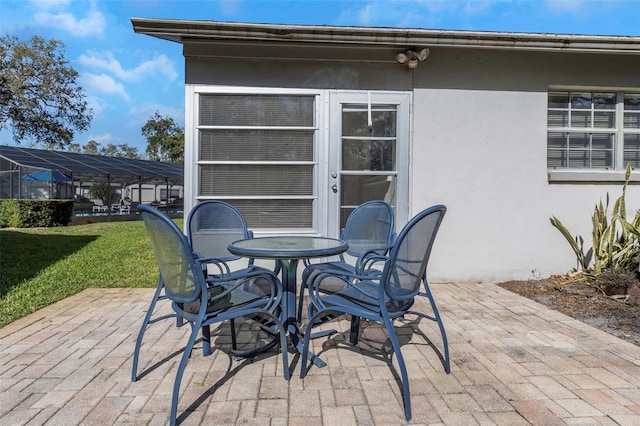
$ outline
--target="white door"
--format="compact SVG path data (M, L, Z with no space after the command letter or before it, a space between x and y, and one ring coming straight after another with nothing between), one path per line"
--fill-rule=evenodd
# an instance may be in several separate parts
M384 200L390 203L395 211L397 224L403 224L407 221L409 194L409 154L411 93L403 92L375 92L359 91L349 92L338 91L329 93L328 166L328 189L322 192L327 194L327 235L337 237L340 229L345 225L348 215L359 205L370 200Z

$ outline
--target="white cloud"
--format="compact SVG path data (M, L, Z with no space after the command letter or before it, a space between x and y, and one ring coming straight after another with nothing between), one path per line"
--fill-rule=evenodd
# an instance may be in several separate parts
M485 12L491 9L497 2L493 0L471 0L467 1L464 7L464 13L467 15L474 15Z
M108 94L113 94L122 96L125 100L129 101L129 96L126 92L123 85L117 82L111 77L105 74L99 74L83 73L80 78L83 87L89 92L96 92Z
M562 14L583 15L588 8L583 0L547 0L546 3L549 10L554 13L558 14Z
M97 135L93 134L88 135L87 140L87 141L92 140L96 141L97 142L103 147L110 143L114 143L115 137L109 133L105 133L107 134L101 134Z
M105 100L101 98L94 95L87 94L86 100L88 105L92 110L94 119L98 117L102 116L103 112L107 109L107 104Z
M41 10L56 10L68 7L70 3L70 0L31 0L30 2L33 6Z
M371 20L372 8L372 4L368 4L362 8L358 11L358 21L359 23L364 25L368 24Z
M46 11L42 11L35 14L35 22L39 25L55 28L66 31L73 35L78 37L97 36L101 36L106 26L106 22L102 13L93 7L92 7L83 18L77 18L70 12L57 11L53 13ZM49 5L45 2L38 2L37 4L42 9L50 10L54 5ZM65 2L56 2L56 8L69 5ZM43 5L49 6L46 9Z
M152 103L147 103L130 108L128 115L131 119L131 125L140 128L150 119L156 110L163 116L173 118L176 123L184 127L184 118L185 114L184 109Z
M119 78L128 81L139 81L149 76L158 75L163 75L170 81L175 80L178 75L175 69L174 62L165 55L156 55L153 59L145 61L133 68L129 69L124 69L120 63L111 52L91 52L90 54L82 55L78 58L79 63L91 68L107 71Z
M240 0L226 0L218 3L219 9L222 14L226 16L234 16L238 14L239 10Z

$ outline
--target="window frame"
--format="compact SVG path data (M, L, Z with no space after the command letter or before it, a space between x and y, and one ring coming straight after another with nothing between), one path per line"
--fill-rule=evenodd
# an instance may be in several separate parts
M631 94L640 94L640 88L633 89L625 88L598 87L550 86L546 93L546 153L548 181L552 183L593 182L607 183L612 182L624 182L625 177L624 150L624 139L626 134L640 134L640 129L624 128L624 96ZM567 127L553 127L549 125L549 112L560 108L550 108L549 103L549 97L552 92L569 92L569 101L566 109L570 111L571 93L581 92L586 93L615 93L616 97L615 106L612 110L615 114L615 126L611 128L605 128L595 127L592 119L591 127L572 127L570 121ZM593 134L613 134L613 166L609 168L575 167L549 167L548 161L549 151L549 136L552 132L574 134L582 133ZM630 179L631 182L640 182L640 166L636 165ZM593 120L593 112L599 110L592 104L590 109L580 111L591 111Z

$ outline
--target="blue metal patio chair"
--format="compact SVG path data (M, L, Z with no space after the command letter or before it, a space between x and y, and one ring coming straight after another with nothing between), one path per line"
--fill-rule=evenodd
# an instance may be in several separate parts
M306 267L303 272L298 304L297 321L301 323L302 311L306 283L324 271L331 270L345 271L354 274L362 274L367 273L379 256L386 254L390 248L394 238L394 215L392 207L385 201L376 200L366 202L357 207L349 216L345 225L340 234L340 238L349 244L346 254L356 260L352 264L345 261L345 256L341 254L339 260L320 263L314 263L306 262ZM343 287L342 282L338 280L332 280L326 279L318 290L327 293L337 291Z
M248 229L245 218L237 208L225 202L214 200L209 200L198 203L194 206L187 217L186 224L187 237L193 250L201 256L200 261L206 263L213 260L214 268L208 272L216 276L221 272L225 274L228 280L237 276L242 277L249 273L272 273L269 269L254 265L253 259L248 259L248 264L237 269L232 269L236 262L241 262L241 257L231 254L226 247L233 242L244 239L253 238L253 232ZM230 322L231 328L232 348L237 350L237 345L234 319ZM278 273L279 262L273 272ZM217 270L221 265L225 269L221 271ZM240 356L247 356L251 353L246 353Z
M223 262L228 266L230 262L238 261L242 257L231 254L226 247L233 242L243 239L253 238L253 232L248 229L245 218L237 208L225 202L213 200L199 202L192 209L187 217L185 226L191 247L203 257L202 261L206 262L210 258ZM233 271L227 266L225 273L230 274L243 274L250 270L257 270L268 271L268 269L254 265L253 259L249 259L247 266ZM277 268L274 272L278 273Z
M191 212L187 220L187 230L189 241L193 249L201 257L200 262L210 263L215 273L219 275L223 273L228 275L232 272L224 260L231 261L239 258L232 255L226 249L229 242L248 237L252 234L246 229L246 223L240 212L228 204L214 201L197 204ZM139 350L145 332L149 325L168 318L177 317L176 323L178 327L182 326L182 319L174 313L163 315L153 318L153 313L158 302L167 298L164 293L164 282L160 276L158 284L139 333L138 340L134 354L132 374L132 382L137 380L137 367L139 356ZM232 346L235 351L237 347L234 319L230 320L231 328ZM247 269L236 271L238 277L250 271ZM212 229L215 224L219 230ZM208 270L206 263L203 267ZM215 216L209 220L208 216ZM205 336L208 340L211 336ZM203 257L206 253L207 259Z
M409 221L399 234L390 252L381 274L362 275L345 273L344 271L325 271L310 283L309 291L310 301L314 313L305 332L300 377L304 378L307 372L307 359L312 326L322 320L346 314L379 322L385 325L400 369L405 413L406 420L411 420L410 392L406 367L398 340L394 330L393 321L408 314L412 314L437 322L442 338L444 349L444 365L446 373L450 374L450 362L446 333L426 278L426 270L433 243L446 210L445 206L437 205L422 211ZM327 294L319 291L323 279L332 279L336 277L341 278L345 288L334 293ZM427 297L433 311L432 315L412 310L415 300L419 296ZM352 333L359 333L358 329L352 329ZM357 337L351 341L357 343ZM423 284L425 291L420 291Z
M256 273L249 271L244 275L236 273L231 280L223 273L217 276L203 274L203 263L192 249L187 238L175 224L163 213L149 206L140 206L140 211L155 254L166 297L172 301L172 308L176 315L191 326L191 332L176 373L172 397L170 424L176 423L178 401L181 379L200 329L208 329L209 325L244 316L254 317L261 316L276 328L281 348L285 380L290 378L287 351L287 341L284 327L274 312L281 299L281 286L276 275L269 271ZM211 342L203 337L203 344L205 356L211 353ZM137 354L141 340L140 336L136 346ZM219 264L220 270L225 270L224 264ZM208 263L216 262L209 258ZM261 278L258 285L256 278Z

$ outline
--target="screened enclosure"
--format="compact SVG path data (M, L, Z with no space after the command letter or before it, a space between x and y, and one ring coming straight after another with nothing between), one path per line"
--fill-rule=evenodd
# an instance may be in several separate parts
M160 203L181 197L183 186L183 165L143 160L55 151L9 146L0 146L0 199L73 199L78 200L90 197L90 189L97 184L106 184L113 191L107 191L105 202L114 203L125 197L138 203Z

